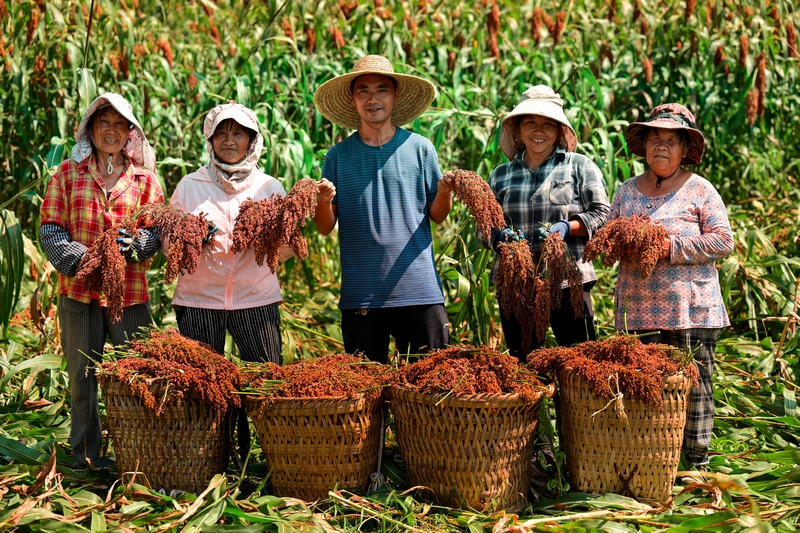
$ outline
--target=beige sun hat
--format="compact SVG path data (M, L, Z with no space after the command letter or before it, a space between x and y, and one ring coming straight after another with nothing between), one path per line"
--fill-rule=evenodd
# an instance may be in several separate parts
M562 132L559 143L562 147L571 152L575 150L577 145L577 137L563 110L563 102L559 95L546 85L537 85L529 88L524 92L518 104L501 122L500 143L501 149L511 161L525 146L514 138L514 123L513 118L522 115L539 115L555 120L562 125Z
M321 85L314 94L314 102L321 113L329 120L339 125L352 129L360 129L361 119L351 101L351 83L356 77L366 74L377 74L391 76L397 83L398 91L391 118L392 124L398 126L411 122L422 114L430 105L435 95L433 83L415 76L396 73L388 59L379 55L368 55L356 62L351 72L334 78Z

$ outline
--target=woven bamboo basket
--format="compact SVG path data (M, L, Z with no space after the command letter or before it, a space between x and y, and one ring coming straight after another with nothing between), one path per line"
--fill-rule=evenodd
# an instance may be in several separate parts
M389 390L391 405L397 428L397 438L410 483L431 489L437 502L456 507L469 507L481 511L489 509L515 511L527 505L526 494L530 483L531 467L540 400L545 394L544 390L534 403L527 402L516 394L487 394L450 396L437 405L444 395L416 393L392 386Z
M329 491L335 488L365 488L369 481L369 475L376 469L380 443L383 397L371 399L362 396L357 399L339 398L276 398L258 401L250 400L248 408L258 434L271 476L273 491L276 495L313 500L327 497Z
M126 383L111 381L103 388L111 438L113 439L117 468L120 473L137 471L145 474L147 480L154 489L177 489L197 494L204 490L214 475L225 472L228 462L230 412L221 412L196 399L185 398L180 406L167 406L159 417L144 406L142 399L134 395Z
M692 378L679 374L665 378L662 391L664 411L651 410L641 401L626 398L622 400L629 427L615 411L613 405L606 407L610 399L597 396L588 381L567 369L560 369L557 373L559 383L560 405L560 430L572 486L579 491L594 493L616 493L647 501L664 502L671 496L676 476L686 420L689 393L693 384Z

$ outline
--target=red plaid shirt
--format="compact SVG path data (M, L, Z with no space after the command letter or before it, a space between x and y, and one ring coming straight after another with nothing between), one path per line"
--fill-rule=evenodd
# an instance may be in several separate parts
M104 231L122 223L125 218L138 210L141 205L148 203L164 203L162 188L155 174L130 162L111 191L110 198L106 195L104 182L93 156L91 156L79 164L72 159L65 160L51 179L41 209L41 224L54 223L67 230L72 240L89 248ZM124 306L145 303L149 298L146 276L147 263L126 263ZM86 304L93 299L100 299L100 305L105 306L105 302L98 294L87 290L74 278L59 274L59 293Z

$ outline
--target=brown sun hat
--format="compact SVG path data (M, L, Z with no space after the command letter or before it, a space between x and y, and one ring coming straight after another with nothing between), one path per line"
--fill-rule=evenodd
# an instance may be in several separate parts
M558 144L571 153L576 150L577 142L577 136L563 110L563 102L559 95L550 87L543 85L531 86L524 91L518 105L502 119L499 143L503 152L511 161L521 151L525 149L524 145L514 138L515 131L513 118L522 115L537 115L552 119L561 124L561 133Z
M682 159L681 164L692 165L700 163L704 152L705 139L703 135L696 127L694 115L683 105L675 103L667 103L655 107L651 112L647 120L643 122L635 122L629 125L625 135L627 146L634 154L644 158L646 154L642 132L646 129L656 128L667 129L682 129L687 131L690 141L687 151L687 155Z
M379 55L368 55L356 62L351 72L334 78L321 85L314 94L314 101L321 114L338 125L357 130L361 127L361 119L352 103L350 85L356 77L366 74L378 74L392 77L396 81L398 90L391 118L392 124L398 126L411 122L422 114L430 105L435 95L433 83L415 76L396 73L388 59Z

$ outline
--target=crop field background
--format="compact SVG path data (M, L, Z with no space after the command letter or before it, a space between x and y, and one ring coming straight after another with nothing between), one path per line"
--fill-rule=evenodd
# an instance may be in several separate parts
M797 327L800 220L800 59L796 35L800 17L791 1L473 0L162 1L148 0L0 0L0 359L0 531L288 531L299 530L436 531L795 531L800 511L800 424L795 397L800 370ZM255 109L266 141L260 165L288 189L302 177L318 179L326 150L351 132L327 122L312 104L315 89L368 53L383 53L399 71L426 77L437 87L432 107L408 127L433 141L443 171L462 167L485 176L506 159L498 145L498 122L528 86L546 83L560 93L579 140L578 151L592 158L602 169L610 197L624 180L645 170L624 144L624 128L660 102L677 101L692 109L707 140L704 161L691 170L711 180L726 202L737 245L733 254L717 265L732 324L718 345L715 385L717 413L709 484L677 495L668 507L653 507L616 495L595 496L570 492L558 453L536 500L522 515L482 514L433 506L407 488L399 462L386 465L392 483L369 498L338 491L317 504L271 496L260 449L253 447L246 485L237 474L218 478L197 498L172 498L93 472L72 472L68 467L69 395L54 303L56 276L38 244L39 207L50 174L69 153L81 114L96 95L108 89L126 95L158 155L158 171L168 197L182 176L208 161L201 127L207 110L231 99ZM310 222L304 230L311 255L306 261L290 260L281 267L284 361L343 350L338 322L338 244L335 236L321 237ZM445 223L434 229L434 244L454 336L461 342L502 347L497 304L487 277L493 253L480 248L467 210L457 204ZM161 327L176 323L170 304L174 286L163 284L163 259L159 253L149 270L153 316ZM612 333L615 268L597 267L600 279L592 294L601 334Z

